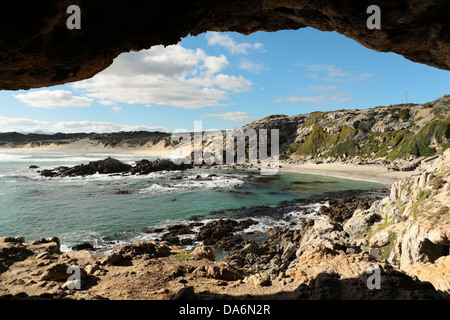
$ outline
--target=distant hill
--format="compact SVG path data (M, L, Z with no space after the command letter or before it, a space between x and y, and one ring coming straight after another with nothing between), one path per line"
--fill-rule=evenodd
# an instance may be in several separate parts
M425 104L402 104L359 110L343 110L324 112L319 111L308 114L294 116L274 115L251 123L243 127L244 132L250 128L259 129L279 129L280 135L280 153L287 157L296 157L325 159L329 158L341 160L351 157L360 157L364 159L384 159L391 160L403 158L430 156L441 154L450 146L450 95L446 95L441 98Z
M59 146L68 145L81 141L88 141L95 145L101 145L104 147L118 148L125 147L141 147L147 144L154 145L162 142L166 147L171 145L170 133L139 131L133 132L101 133L57 133L52 135L35 133L25 134L14 132L4 133L0 133L0 147L14 148L27 146L30 147L41 147L53 145Z
M302 159L328 159L332 161L345 161L352 158L393 160L398 159L409 159L417 157L428 157L441 154L450 147L450 95L446 95L431 102L423 104L403 104L384 106L361 110L341 110L325 112L320 111L292 116L274 115L255 121L240 128L245 131L249 129L279 129L280 137L280 152L283 158ZM171 133L138 131L136 132L96 133L46 134L0 133L0 147L16 148L21 147L70 146L81 141L93 147L122 148L151 148L156 145L171 149L175 145L171 140ZM213 146L212 141L205 141L204 146L207 150Z

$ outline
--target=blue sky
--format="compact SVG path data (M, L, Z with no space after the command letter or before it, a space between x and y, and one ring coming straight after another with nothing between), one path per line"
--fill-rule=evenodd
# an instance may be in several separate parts
M450 72L409 61L397 54L375 52L335 32L323 32L307 28L293 31L259 32L246 36L235 33L208 33L184 39L177 45L167 47L157 46L149 50L124 54L117 58L111 67L90 79L76 83L24 91L0 91L0 132L14 131L25 132L107 132L141 130L172 131L178 129L192 129L195 121L202 121L204 129L231 129L273 114L295 115L319 110L324 111L343 109L362 109L405 102L405 92L408 91L408 102L425 103L450 93Z

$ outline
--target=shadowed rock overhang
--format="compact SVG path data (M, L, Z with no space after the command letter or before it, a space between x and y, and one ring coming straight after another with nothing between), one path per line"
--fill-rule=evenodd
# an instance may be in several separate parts
M400 54L409 60L450 71L450 0L332 0L198 0L194 1L140 0L129 1L117 0L81 0L23 1L18 0L2 3L0 14L0 89L13 90L35 88L73 82L89 78L108 67L120 53L147 49L153 46L175 44L190 34L195 36L207 31L234 31L245 34L261 31L293 30L309 26L324 31L336 31L373 50ZM78 5L81 9L81 30L69 30L65 24L70 15L65 12L70 5ZM366 23L369 16L366 9L371 5L378 5L381 10L381 29L368 30ZM302 41L300 34L296 41Z

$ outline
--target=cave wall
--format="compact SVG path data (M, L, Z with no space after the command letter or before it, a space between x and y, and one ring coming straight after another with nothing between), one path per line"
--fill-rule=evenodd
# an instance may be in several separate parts
M300 29L308 26L324 31L336 31L373 50L398 53L410 60L450 71L450 0L371 0L204 0L172 2L165 0L82 0L26 1L2 2L0 13L0 89L7 90L29 89L78 81L91 77L109 66L120 53L145 49L161 44L166 45L175 44L188 35L197 35L207 31L233 31L248 34L258 31L270 31ZM81 9L81 30L69 30L65 24L70 15L65 12L70 5L78 5ZM368 30L366 23L369 16L366 12L369 5L378 5L381 9L381 29Z

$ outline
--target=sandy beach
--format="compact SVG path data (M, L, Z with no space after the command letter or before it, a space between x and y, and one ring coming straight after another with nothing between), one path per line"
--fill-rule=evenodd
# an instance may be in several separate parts
M417 171L388 171L388 169L382 166L368 165L345 164L339 163L324 163L322 164L308 163L292 165L282 163L280 170L285 171L297 172L301 173L314 174L337 177L361 180L371 181L389 185L400 179L410 176L417 173Z
M97 143L94 143L86 139L84 139L65 145L66 144L59 145L54 143L47 145L37 147L30 144L15 148L7 147L0 148L0 152L58 152L74 154L84 154L88 153L93 154L104 154L105 156L112 155L138 155L147 156L170 157L172 154L172 148L168 148L163 145L163 143L159 143L154 145L146 144L140 147L130 146L112 147Z

